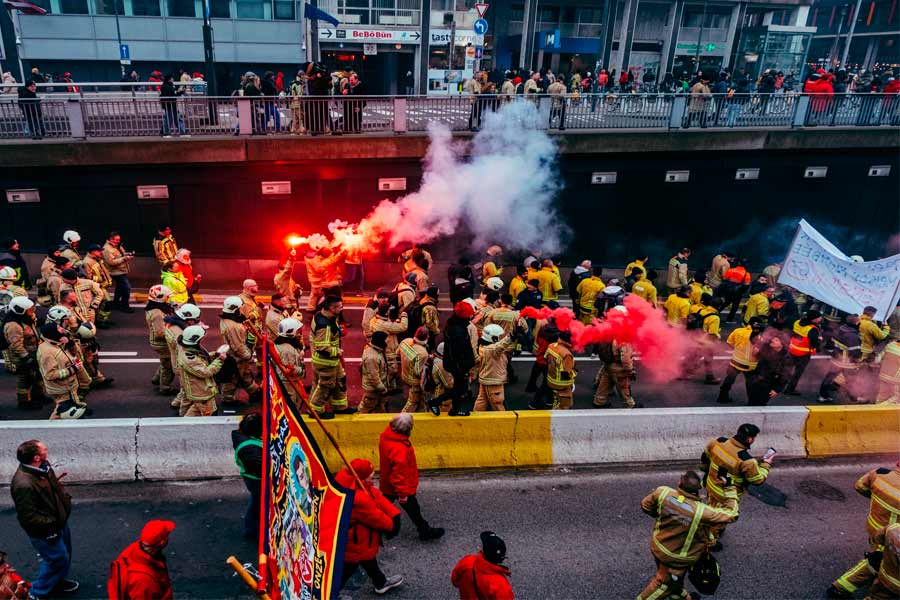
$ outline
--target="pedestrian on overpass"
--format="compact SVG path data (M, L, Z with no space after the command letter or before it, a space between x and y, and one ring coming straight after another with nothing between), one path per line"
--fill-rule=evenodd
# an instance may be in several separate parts
M514 594L509 579L511 573L508 567L502 564L506 557L506 544L495 532L485 531L480 534L482 549L478 554L464 556L457 564L451 573L451 583L459 590L460 600L514 600Z
M185 135L186 131L183 120L178 113L177 104L177 98L185 93L185 87L181 86L176 90L174 83L172 74L166 74L163 79L163 83L159 92L160 102L163 109L162 137L169 138L172 134L172 128L177 128L178 135Z

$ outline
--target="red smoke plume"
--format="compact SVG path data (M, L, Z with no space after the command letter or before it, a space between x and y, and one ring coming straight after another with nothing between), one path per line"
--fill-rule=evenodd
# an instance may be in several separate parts
M638 296L628 294L623 302L628 311L608 310L603 320L594 320L593 325L586 325L575 319L574 313L568 308L551 309L544 307L539 310L529 307L520 312L523 317L541 319L553 316L560 331L571 331L574 349L579 352L591 344L614 341L631 344L635 352L640 353L642 365L648 368L651 379L660 382L672 381L682 373L682 358L687 352L691 343L685 331L671 327L666 323L663 313Z

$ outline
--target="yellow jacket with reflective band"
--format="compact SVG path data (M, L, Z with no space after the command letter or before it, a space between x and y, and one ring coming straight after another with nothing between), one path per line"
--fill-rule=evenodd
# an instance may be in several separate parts
M651 304L655 308L657 305L657 290L653 283L645 279L640 279L633 284L632 289L632 293L642 298Z
M172 293L170 297L173 302L180 304L187 303L189 296L187 289L187 283L183 272L161 271L161 280L162 284L170 289Z
M319 311L313 317L310 327L310 344L312 348L312 361L313 365L324 368L339 366L341 353L341 330L337 322L337 317L330 317Z
M595 313L595 301L597 296L606 286L600 278L593 275L581 281L576 288L576 292L578 296L578 303L582 310L588 312Z
M486 261L482 267L482 284L486 285L487 280L493 277L498 277L501 272L500 270L493 261Z
M186 399L191 402L204 402L214 399L219 391L214 378L223 365L223 361L217 356L211 360L205 356L198 348L187 347L179 343L177 350L176 370Z
M77 305L84 315L89 315L98 308L106 296L99 284L91 280L84 278L78 278L74 284L62 283L57 293L57 301L59 300L59 296L62 292L70 289L76 291Z
M887 338L890 333L890 325L884 324L880 329L868 315L862 315L860 318L860 325L859 330L861 342L861 351L864 357L872 353L877 343Z
M704 453L707 469L706 486L709 500L718 504L727 501L730 495L728 488L721 487L721 477L727 473L739 499L750 485L762 485L767 478L770 468L768 463L758 461L749 452L749 448L733 438L720 437L709 442Z
M362 387L364 391L372 393L379 393L383 394L387 392L387 378L388 374L387 363L384 351L367 344L363 350L361 362Z
M754 346L750 339L752 332L750 325L735 329L728 337L726 343L733 347L734 349L731 359L731 366L740 371L747 372L755 370L758 363Z
M761 292L750 296L745 306L744 311L743 320L745 324L749 322L752 317L757 316L767 319L769 314L769 299Z
M891 342L885 349L882 359L879 375L879 380L892 384L900 384L900 342Z
M708 294L712 295L712 288L707 285L693 281L690 283L691 291L689 298L692 305L699 305L703 294Z
M183 328L179 325L175 323L164 323L165 327L165 337L171 360L173 371L177 366L177 355L178 347L177 340L183 333Z
M510 308L505 306L501 306L490 311L484 321L485 326L491 324L495 324L501 327L507 336L512 336L517 328L524 329L527 325L524 319L520 317L519 312Z
M642 274L646 274L646 269L644 266L644 261L640 260L636 260L627 264L624 271L624 277L632 276L635 268Z
M248 361L252 359L252 352L247 343L247 332L242 323L231 319L224 318L220 318L219 324L220 334L224 342L229 345L228 355L239 361Z
M667 316L667 322L671 325L678 327L685 327L688 314L691 307L689 299L681 297L676 294L671 294L664 304Z
M433 396L436 398L443 395L453 388L454 382L454 376L445 369L443 365L443 359L435 356L432 364L431 376L436 386Z
M809 338L809 334L812 329L816 327L814 324L804 326L800 324L800 320L796 320L793 326L793 333L789 347L789 354L796 356L802 356L811 355L817 353L811 345Z
M153 244L154 253L160 265L173 260L178 250L177 244L173 236L169 235L162 239L154 237Z
M900 466L896 466L892 469L884 468L874 469L862 476L855 484L856 491L862 495L870 498L870 505L867 520L867 532L870 537L874 537L883 528L900 522Z
M479 379L480 383L486 385L504 385L507 381L507 353L514 351L516 342L514 338L508 335L495 343L487 345L481 344L478 349Z
M709 341L709 337L720 339L720 328L721 320L716 309L701 304L697 304L690 307L690 314L699 313L701 318L703 318L702 325L702 332L708 335L703 336L704 341Z
M376 332L381 331L387 333L386 357L392 360L396 358L398 350L399 341L397 335L406 332L408 328L408 315L404 312L397 321L392 321L386 316L378 315L377 312L370 322L369 329L370 332L369 337Z
M50 395L61 395L71 393L77 393L79 385L77 373L74 365L75 357L61 345L47 340L42 340L38 347L36 355L39 368L44 384L46 393Z
M241 292L239 296L243 303L239 310L242 315L255 326L261 330L263 323L262 317L263 313L263 309L257 302L254 296Z
M86 273L91 280L99 284L102 289L107 289L111 287L113 283L111 275L105 264L89 254L84 260L83 264Z
M23 361L36 352L40 340L38 330L35 323L27 324L12 320L7 322L3 326L3 334L6 339L13 360L18 361Z
M882 562L878 574L878 578L884 586L894 592L900 597L900 522L885 528L876 536L875 541L877 545L883 546L884 549Z
M164 319L166 315L160 309L154 308L149 310L145 310L145 319L148 326L149 334L149 342L152 348L157 349L168 348L165 335L166 326Z
M513 305L515 305L519 294L527 288L527 283L522 277L517 275L510 281L509 288L509 292L512 298Z
M574 383L575 371L575 366L574 357L571 351L571 346L562 341L558 341L548 346L545 352L548 368L546 379L548 387L555 390L563 390L570 389ZM569 374L567 378L566 373Z
M723 508L715 508L702 502L699 496L686 491L665 486L660 486L642 500L641 509L656 520L651 541L651 551L655 558L668 566L683 568L688 567L697 561L710 542L709 526L733 523L738 515L737 502L732 493Z
M401 364L401 379L406 385L417 386L421 385L424 366L425 362L428 357L428 352L424 343L416 341L414 338L408 338L401 341L399 345L399 353Z
M558 272L556 272L551 268L544 267L535 274L534 278L539 281L538 287L542 294L544 301L553 300L558 300L558 293L562 288L562 286Z

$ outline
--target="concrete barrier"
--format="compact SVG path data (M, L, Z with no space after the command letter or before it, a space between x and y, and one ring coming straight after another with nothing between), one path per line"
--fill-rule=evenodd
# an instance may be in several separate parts
M807 450L810 457L817 457L887 453L900 455L900 406L877 405L873 406L809 406L809 417L807 425Z
M137 441L134 473L135 478L153 480L171 480L194 479L232 475L237 473L232 451L231 431L238 427L239 417L187 417L183 418L144 418L137 421L135 437Z

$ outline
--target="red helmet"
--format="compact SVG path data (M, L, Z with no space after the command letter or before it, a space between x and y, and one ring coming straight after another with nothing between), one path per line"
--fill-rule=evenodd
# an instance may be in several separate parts
M454 313L457 317L465 319L469 319L473 318L475 312L472 306L468 303L464 301L461 301L456 303L454 307Z

